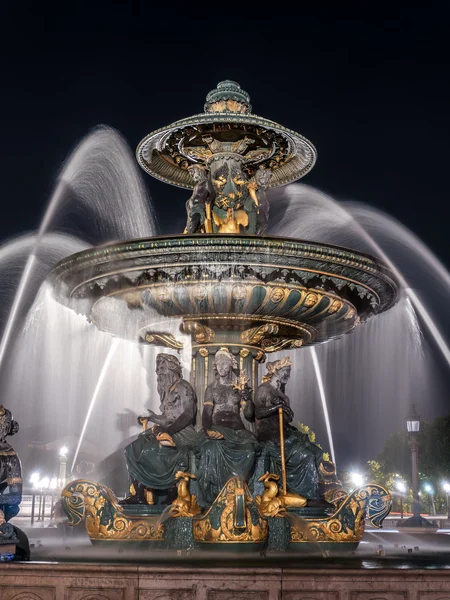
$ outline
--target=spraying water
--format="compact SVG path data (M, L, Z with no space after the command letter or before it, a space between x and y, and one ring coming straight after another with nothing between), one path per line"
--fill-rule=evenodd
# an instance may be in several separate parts
M322 404L322 407L326 426L331 457L333 462L336 464L336 461L330 421L328 410L327 403L323 381L319 363L316 351L313 346L311 349L311 354L316 376L317 383Z
M43 237L51 225L73 216L73 201L76 200L76 213L88 216L87 223L95 222L97 229L94 233L95 242L109 241L116 238L141 237L154 234L155 224L143 183L132 155L127 145L120 135L110 128L101 127L85 138L77 147L65 163L36 235L22 274L4 330L0 346L0 370L14 330L16 320L25 297L29 281L35 265ZM84 235L90 228L80 227Z
M78 444L75 451L72 464L71 470L73 473L77 460L79 451L84 439L85 432L88 425L91 414L98 397L101 389L113 356L117 349L120 341L116 338L112 343L97 381L95 389L87 411L84 423L79 438Z
M36 235L28 234L10 241L0 248L0 277L2 281L2 307L9 305L11 295L13 300L8 313L0 346L0 368L12 335L15 329L15 324L19 314L23 316L22 305L24 310L28 310L40 284L57 261L72 253L85 249L87 245L77 238L64 234L46 234L42 232ZM26 302L25 295L29 295Z
M407 258L417 266L417 259L425 262L428 268L436 273L436 278L443 282L448 293L450 289L450 275L443 266L422 242L402 225L378 211L352 203L341 205L323 193L304 185L296 184L280 192L272 192L272 206L276 209L270 233L342 245L354 249L374 253L386 263L393 270L423 321L427 326L435 342L450 367L450 351L444 339L423 302L405 278L403 274L403 263L400 267L368 232L368 223L376 223L376 230L385 232L384 241L400 241L410 254Z
M332 422L342 421L342 408L347 416L352 431L351 444L346 431L334 431L334 439L343 453L350 452L350 448L356 444L369 457L381 449L376 443L376 435L369 435L369 422L371 433L384 430L386 434L402 428L404 417L412 401L421 407L423 416L430 412L430 403L423 405L423 397L433 398L435 403L442 402L443 391L430 353L425 351L427 342L420 333L416 313L430 333L430 337L448 363L448 346L430 313L428 295L426 304L405 277L415 273L414 287L423 286L422 294L435 289L437 281L445 283L440 292L447 300L439 306L446 306L448 301L448 274L445 269L422 243L417 244L415 236L395 221L387 227L390 218L361 205L341 205L326 195L305 185L296 184L271 192L271 226L270 233L274 234L335 244L376 255L390 265L403 285L406 296L396 307L361 326L352 335L315 348L323 379L330 383L327 387L332 392L327 400ZM294 362L293 379L304 397L310 397L321 404L322 398L319 389L310 389L308 365L299 352L291 353ZM320 431L320 425L314 422L314 411L310 410L315 431ZM389 421L383 423L382 414L389 414ZM364 404L364 410L359 405L361 400Z

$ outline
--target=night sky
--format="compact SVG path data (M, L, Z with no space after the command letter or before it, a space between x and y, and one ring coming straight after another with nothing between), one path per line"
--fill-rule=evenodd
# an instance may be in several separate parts
M303 181L339 199L365 202L396 217L424 241L448 269L450 263L449 222L449 116L450 97L448 23L443 10L433 8L432 2L417 8L392 2L387 11L372 3L363 10L346 8L339 2L334 9L300 8L278 14L279 8L241 8L240 4L224 5L213 14L205 4L191 3L178 12L172 2L163 7L137 1L117 3L4 3L1 12L1 199L0 242L37 228L63 160L79 140L100 123L119 129L133 149L147 133L178 119L203 111L204 96L223 79L237 80L250 95L253 111L303 134L318 148L318 162ZM173 214L182 214L189 192L165 185L144 174L163 233L173 233Z
M447 266L450 262L448 180L449 93L447 23L444 15L427 4L427 10L397 7L393 2L389 11L360 12L340 7L332 10L300 10L273 17L269 11L223 14L202 18L187 8L180 14L142 2L120 3L60 3L56 9L28 2L2 7L0 119L1 123L2 212L0 240L37 227L62 162L79 139L101 122L120 130L133 149L145 134L177 119L202 111L205 96L221 79L235 79L250 93L254 111L305 135L318 148L318 164L303 181L317 187L339 199L363 201L389 212L417 234ZM174 211L184 211L186 193L145 176L163 232L169 232Z

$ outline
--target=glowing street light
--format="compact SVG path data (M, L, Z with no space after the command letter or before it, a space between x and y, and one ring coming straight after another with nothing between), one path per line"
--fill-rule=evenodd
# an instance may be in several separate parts
M31 476L29 481L33 486L34 487L38 487L38 485L40 478L40 473L38 472L34 472Z
M436 512L434 500L434 491L432 486L428 483L424 485L424 490L426 491L430 498L431 506L431 513L435 516Z
M364 478L360 473L356 472L351 472L350 475L350 479L353 484L358 487L363 485L364 483Z
M60 465L59 474L59 479L61 483L61 487L64 487L66 482L66 471L67 461L69 450L66 446L64 446L60 448L59 453L59 461Z
M397 490L398 491L403 494L406 493L407 489L406 484L401 480L397 480L395 483L395 487Z
M401 480L396 480L395 483L395 487L398 492L400 492L399 496L400 498L400 505L401 519L403 519L403 495L406 493L407 489L405 482Z
M45 477L39 481L39 487L44 490L48 489L50 484L50 479L47 477Z
M447 517L450 521L450 506L449 502L450 488L450 483L446 482L443 482L442 486L445 493L446 493L447 511Z

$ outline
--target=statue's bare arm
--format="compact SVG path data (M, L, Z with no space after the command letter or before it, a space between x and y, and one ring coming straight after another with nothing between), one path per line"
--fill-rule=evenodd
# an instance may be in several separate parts
M202 426L205 432L209 431L212 427L212 420L214 408L214 397L211 389L207 388L205 394L205 400L202 415Z
M145 419L158 425L165 426L166 424L166 418L163 414L159 415L155 413L150 409L148 409L148 413L149 414L138 417L138 421L145 420Z

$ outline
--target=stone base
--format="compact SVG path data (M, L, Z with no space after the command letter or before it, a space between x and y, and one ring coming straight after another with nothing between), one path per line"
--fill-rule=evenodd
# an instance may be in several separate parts
M436 524L420 516L413 516L397 524L397 526L402 532L414 534L425 533L437 532L438 528Z
M39 600L137 600L202 600L376 600L382 598L388 600L441 600L450 598L450 570L389 569L275 568L252 567L235 568L231 567L211 568L187 567L181 565L163 566L143 566L133 565L6 563L0 566L0 600L12 600L16 598Z

